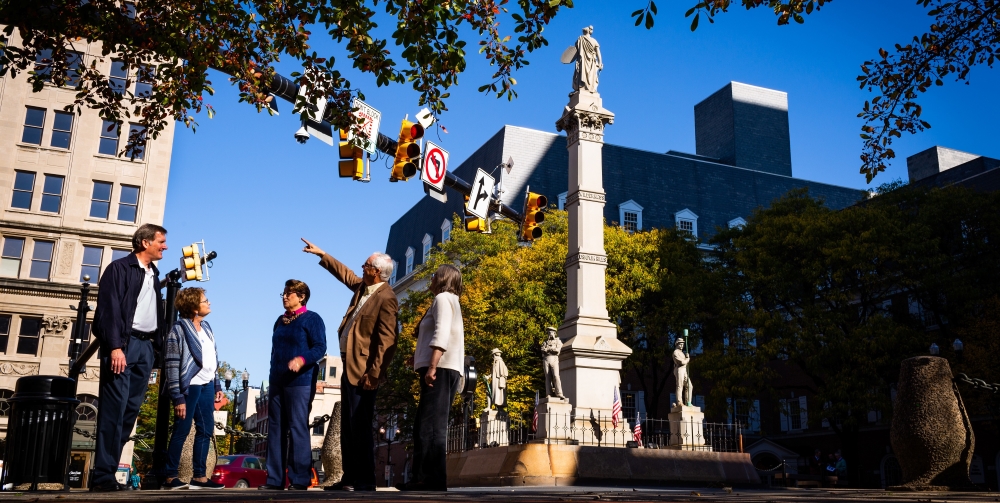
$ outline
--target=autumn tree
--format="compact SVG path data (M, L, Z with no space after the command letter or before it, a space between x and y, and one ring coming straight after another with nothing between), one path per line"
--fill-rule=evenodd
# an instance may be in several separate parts
M419 105L427 105L434 114L445 112L449 89L466 67L467 46L471 41L496 70L480 90L509 98L515 96L513 72L528 64L527 54L548 43L541 32L563 6L572 8L572 0L519 0L509 13L507 0L432 2L362 0L214 1L169 0L133 3L116 0L15 0L0 3L0 24L5 25L6 42L0 57L0 74L27 72L36 93L47 82L76 88L75 109L86 107L97 110L102 118L119 123L127 119L146 127L154 138L173 119L192 127L196 124L193 114L209 108L202 98L214 92L208 70L220 70L240 91L240 100L262 111L273 98L275 63L295 60L303 69L291 75L309 90L303 100L330 99L326 117L336 128L357 128L356 120L350 115L352 98L365 95L341 73L347 66L375 77L376 85L408 84L419 93ZM74 43L101 41L103 54L139 71L141 80L157 82L148 96L136 96L119 88L94 65L82 65L73 52ZM347 53L340 62L331 54L318 54L312 47L317 43L314 32ZM136 142L145 143L143 138L131 137L128 149ZM510 27L510 31L501 31L501 22Z
M863 142L860 171L869 183L896 155L890 144L904 133L915 134L932 126L921 118L922 108L918 101L920 95L948 80L968 83L970 71L976 66L985 65L991 68L1000 56L1000 0L915 0L915 8L924 8L931 19L927 31L916 35L908 42L899 41L892 49L878 48L878 57L862 62L862 74L857 78L861 88L875 92L876 96L865 102L858 116L866 121L860 134ZM777 24L804 23L806 15L818 12L833 0L699 0L685 14L692 18L691 31L696 30L702 17L712 23L715 17L738 5L746 9L765 8L772 10L777 17ZM657 11L655 1L649 0L645 8L632 12L638 26L644 23L647 29L652 28Z

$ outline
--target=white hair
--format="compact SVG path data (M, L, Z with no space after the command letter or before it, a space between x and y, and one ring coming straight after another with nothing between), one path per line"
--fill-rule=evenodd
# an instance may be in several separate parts
M379 252L375 252L371 255L374 257L373 264L379 271L380 279L387 282L391 277L394 269L393 262L390 256L387 254Z

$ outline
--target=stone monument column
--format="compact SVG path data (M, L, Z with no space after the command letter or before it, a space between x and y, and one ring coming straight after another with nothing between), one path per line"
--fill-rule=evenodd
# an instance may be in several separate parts
M610 322L606 304L606 276L607 258L604 247L604 217L605 195L603 184L602 153L604 127L614 121L614 114L603 108L600 95L596 91L598 70L603 67L597 42L590 36L593 28L585 28L575 47L568 49L562 61L569 63L567 54L577 63L577 71L574 75L574 89L560 119L556 123L557 130L566 132L569 155L569 187L565 206L569 215L569 243L565 267L567 272L567 311L558 332L563 345L559 360L563 391L573 408L573 416L579 421L589 421L592 416L610 419L614 388L619 385L622 362L632 351L618 339L616 326Z

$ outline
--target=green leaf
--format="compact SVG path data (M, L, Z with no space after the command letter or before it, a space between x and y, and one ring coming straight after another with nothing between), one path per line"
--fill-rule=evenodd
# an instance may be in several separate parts
M657 13L657 8L654 1L650 1L650 9L655 16L658 12Z
M648 13L646 14L645 23L645 27L646 29L650 29L653 27L654 23L654 19L652 14Z
M699 21L700 15L700 11L694 18L689 29L693 32L697 29Z

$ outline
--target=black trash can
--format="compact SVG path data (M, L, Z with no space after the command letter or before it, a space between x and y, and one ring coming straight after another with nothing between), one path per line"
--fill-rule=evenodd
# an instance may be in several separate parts
M13 396L8 401L11 405L7 434L4 462L4 473L0 480L3 485L12 484L16 488L24 484L30 484L29 490L37 490L40 483L53 483L62 484L64 489L68 489L66 482L70 450L76 416L76 406L80 403L76 398L76 382L66 377L54 376L26 376L17 380Z

